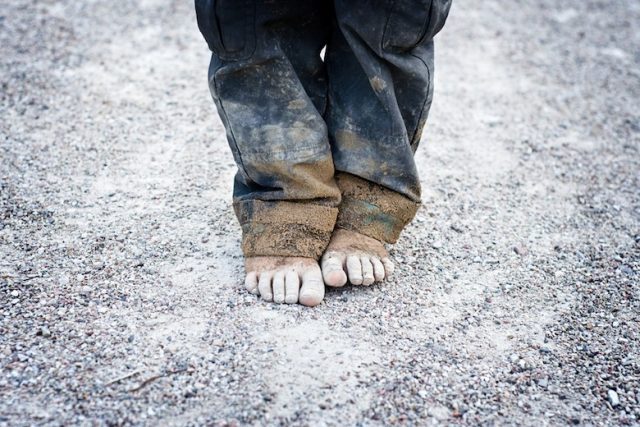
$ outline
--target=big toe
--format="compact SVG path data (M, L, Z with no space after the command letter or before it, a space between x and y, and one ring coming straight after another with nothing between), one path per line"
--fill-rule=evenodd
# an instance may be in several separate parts
M347 275L344 270L343 263L343 257L338 254L330 254L322 258L322 274L325 284L332 287L343 287L347 282Z
M322 274L319 267L307 269L302 275L302 283L299 295L299 303L308 306L315 306L321 303L324 297L325 292Z

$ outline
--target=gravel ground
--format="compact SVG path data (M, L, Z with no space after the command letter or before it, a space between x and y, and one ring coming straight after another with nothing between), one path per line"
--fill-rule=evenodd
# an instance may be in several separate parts
M208 54L197 30L191 2L172 0L125 2L12 0L0 13L0 425L140 424L159 425L380 425L384 424L525 425L640 425L640 30L640 4L636 1L456 1L446 28L438 38L436 99L418 158L423 180L425 205L392 252L400 267L395 279L375 288L329 290L325 303L314 309L266 304L242 290L239 230L229 204L234 165L206 86Z

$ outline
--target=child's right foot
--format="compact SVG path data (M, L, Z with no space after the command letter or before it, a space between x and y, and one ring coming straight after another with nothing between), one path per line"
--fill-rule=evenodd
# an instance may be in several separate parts
M308 306L314 306L320 304L325 296L324 284L321 271L317 261L311 258L295 257L263 257L250 257L245 259L245 266L247 273L245 280L245 286L249 292L260 295L266 301L272 301L276 303L299 303Z

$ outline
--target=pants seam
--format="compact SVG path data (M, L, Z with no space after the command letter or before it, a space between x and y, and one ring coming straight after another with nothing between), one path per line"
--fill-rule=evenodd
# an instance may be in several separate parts
M429 99L429 95L431 88L431 70L424 60L417 55L410 53L408 53L412 56L416 58L424 65L428 75L427 80L427 85L425 98L422 104L422 107L419 118L416 124L416 127L412 133L412 136L409 140L410 145L413 147L417 145L417 141L415 141L418 131L421 127L420 124L424 115L426 106Z
M233 128L225 110L222 97L217 96L220 106L221 114L224 115L226 123L229 123L229 132L237 153L239 162L239 166L244 174L251 179L255 181L250 175L248 170L245 166L245 163L243 159L243 156L238 146L236 138L234 133ZM219 94L219 89L216 76L219 68L213 72L212 78L216 94Z

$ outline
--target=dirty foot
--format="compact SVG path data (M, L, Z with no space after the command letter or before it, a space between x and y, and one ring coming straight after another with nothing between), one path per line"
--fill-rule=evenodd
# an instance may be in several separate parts
M335 229L321 262L324 281L326 285L334 287L344 286L348 282L354 285L369 285L383 280L393 273L394 267L383 244L377 240L353 231L341 229Z
M323 300L325 291L321 271L318 264L314 259L299 257L250 257L245 259L245 266L247 274L245 280L245 286L249 292L259 295L266 301L272 301L276 303L300 303L307 306L316 306Z

